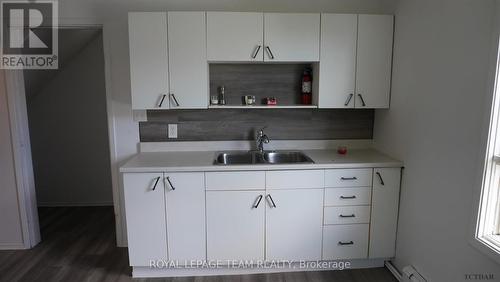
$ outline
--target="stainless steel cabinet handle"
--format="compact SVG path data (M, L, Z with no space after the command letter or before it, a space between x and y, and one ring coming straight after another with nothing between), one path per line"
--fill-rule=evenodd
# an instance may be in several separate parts
M339 217L344 218L354 218L355 216L355 214L347 215L340 214Z
M158 107L162 107L162 105L164 101L164 99L165 99L167 95L165 94L163 95L162 96L162 97L158 106Z
M177 100L174 94L172 94L174 93L170 94L176 104L177 107L181 106L180 105Z
M272 198L270 194L267 195L267 196L270 201L271 201L272 207L276 208L276 205Z
M169 176L168 178L167 176L166 178L172 190L175 190L175 188L170 180Z
M347 99L344 105L347 106L348 106L353 96L352 92L351 94L349 94Z
M353 195L354 196L340 196L341 199L354 199L357 197Z
M352 245L355 243L353 241L345 242L339 241L338 244L341 245Z
M366 106L366 104L361 94L357 94L361 100L362 104L362 106Z
M380 182L380 184L384 186L385 184L383 179L380 173L378 172L376 172L376 174L379 178Z
M348 180L357 180L357 177L341 177L341 180L345 181Z
M253 207L254 208L258 208L259 205L263 197L263 195L259 195L256 202Z
M259 44L254 52L254 54L252 56L253 59L255 59L259 52L261 48L261 44L260 46Z
M152 188L153 192L155 190L159 181L161 177L157 177L154 184Z
M274 59L275 58L269 46L266 46L266 49L271 59Z

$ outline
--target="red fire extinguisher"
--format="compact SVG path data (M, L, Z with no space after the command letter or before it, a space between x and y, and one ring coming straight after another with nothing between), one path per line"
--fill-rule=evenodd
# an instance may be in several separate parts
M303 74L302 81L302 86L301 103L305 105L311 105L312 103L312 79L311 70L309 69L305 69Z

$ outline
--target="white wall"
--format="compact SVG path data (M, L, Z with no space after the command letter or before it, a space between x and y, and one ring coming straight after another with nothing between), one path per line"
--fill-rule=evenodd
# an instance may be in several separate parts
M7 103L6 87L5 83L4 70L0 71L0 224L1 228L0 237L0 249L23 248L23 238L21 221L20 216L20 210L18 204L18 198L16 180L14 169L13 149L11 140L10 121Z
M495 1L455 0L400 0L396 12L394 61L391 106L390 110L376 111L374 141L378 148L404 161L405 167L402 186L396 257L395 263L398 268L412 263L429 281L464 281L464 274L495 274L496 281L500 281L500 266L492 261L469 244L474 189L478 189L478 167L481 149L481 136L485 121L485 115L492 97L490 72L495 59Z
M104 60L101 33L98 34L76 55L65 62L60 62L61 68L54 77L35 94L31 94L28 100L28 110L32 152L36 183L37 199L40 206L57 206L112 205L112 193L108 141L108 136L104 71ZM63 31L77 33L75 29ZM61 42L62 45L72 44Z

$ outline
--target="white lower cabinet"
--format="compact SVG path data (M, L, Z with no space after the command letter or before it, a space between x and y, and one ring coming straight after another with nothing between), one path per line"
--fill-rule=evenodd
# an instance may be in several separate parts
M124 185L124 191L129 257L130 266L150 266L150 260L167 260L167 244L165 210L165 190L163 180L163 173L127 173L123 175Z
M333 225L325 226L323 230L323 260L348 259L356 259L367 258L368 250L369 224L353 224L349 225Z
M310 261L323 260L389 258L394 256L397 225L401 168L369 168L365 169L338 169L316 170L196 172L162 173L125 173L123 177L130 265L137 267L149 266L151 260L170 260L179 262L195 260L225 261L244 260L262 261L301 260Z
M321 260L322 218L323 196L323 189L295 189L293 190L268 190L266 201L266 260Z
M169 259L183 265L184 261L194 260L202 260L206 259L205 221L205 196L204 173L166 173L164 179L165 183L167 232L168 251Z
M370 233L370 243L369 258L387 258L395 256L395 248L400 190L401 168L374 168L373 184L371 220Z
M264 198L265 190L259 191L206 191L207 227L207 260L264 260L265 210L265 202Z

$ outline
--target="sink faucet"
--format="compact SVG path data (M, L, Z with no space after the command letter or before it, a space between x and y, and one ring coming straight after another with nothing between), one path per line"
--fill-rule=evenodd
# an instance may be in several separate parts
M264 151L264 144L266 144L270 142L270 141L267 135L264 134L264 129L267 127L264 127L258 131L257 138L256 137L257 148L260 153L263 153Z

